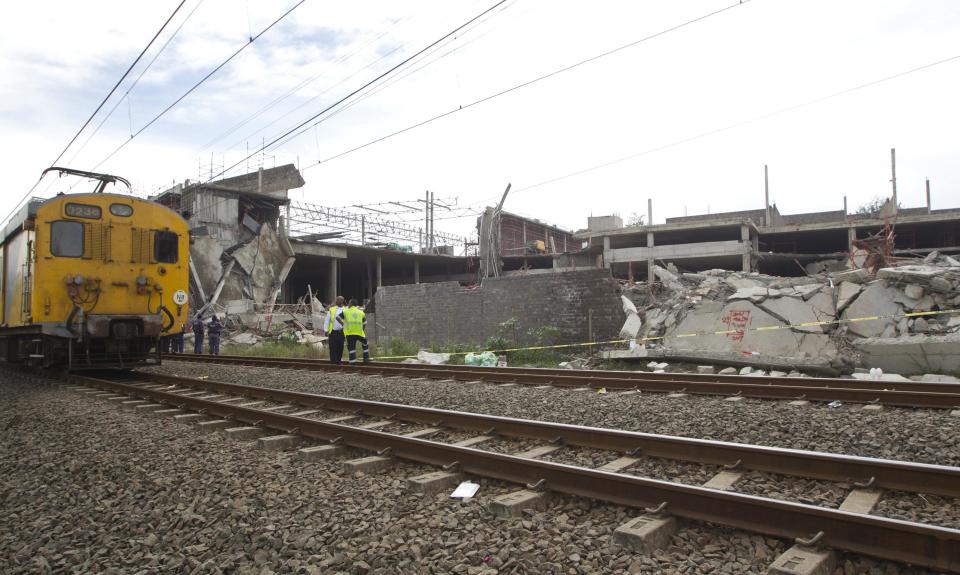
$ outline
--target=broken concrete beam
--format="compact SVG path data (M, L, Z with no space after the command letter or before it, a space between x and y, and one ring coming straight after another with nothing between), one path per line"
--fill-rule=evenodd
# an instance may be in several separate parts
M839 285L836 308L838 312L841 312L849 306L859 294L863 287L857 283L845 281Z

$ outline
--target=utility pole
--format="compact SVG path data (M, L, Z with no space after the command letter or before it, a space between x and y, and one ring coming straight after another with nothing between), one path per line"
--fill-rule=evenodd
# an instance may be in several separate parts
M770 226L771 215L770 208L769 191L768 170L768 166L764 164L764 177L765 199L765 209L764 226Z
M430 212L429 207L430 195L430 191L425 191L425 199L424 203L425 211L424 238L423 245L424 249L423 252L428 254L429 250L430 222Z
M895 212L899 212L898 205L897 194L896 171L896 161L895 148L891 148L891 171L892 179L891 177L892 189L892 197L893 205Z
M925 182L926 186L926 206L928 215L931 211L931 198L930 181L928 177Z

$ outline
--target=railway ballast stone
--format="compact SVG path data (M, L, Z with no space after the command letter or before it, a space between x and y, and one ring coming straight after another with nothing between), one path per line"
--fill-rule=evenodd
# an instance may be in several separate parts
M673 535L668 546L651 555L638 555L612 543L613 530L631 517L632 510L575 497L555 496L546 510L529 510L515 519L498 519L486 509L490 499L517 488L494 480L470 478L482 485L477 496L468 502L413 494L404 488L403 479L437 469L398 461L394 473L347 474L338 459L305 464L293 452L268 453L228 439L224 434L200 434L195 427L120 410L106 402L58 389L47 380L2 371L0 394L0 573L234 573L242 575L277 573L484 573L591 573L762 573L786 546L783 540L692 522ZM258 385L291 386L338 395L358 394L422 404L463 401L493 409L570 416L581 423L601 417L677 431L686 417L666 412L663 402L648 394L569 396L562 391L502 390L489 386L430 385L368 377L246 368L201 366L200 375ZM829 410L826 431L777 430L777 421L798 424L780 411L774 421L732 428L721 403L695 397L674 407L700 416L697 425L715 426L715 432L749 435L758 432L789 442L801 437L827 443L850 433L837 432L838 413ZM914 422L895 418L889 432L877 425L884 444L902 454L927 441L945 445L936 455L949 459L955 449ZM897 566L851 557L846 573L898 573ZM188 376L189 366L172 362L162 368ZM937 420L946 433L957 433L940 415ZM862 448L870 439L859 433L856 439Z

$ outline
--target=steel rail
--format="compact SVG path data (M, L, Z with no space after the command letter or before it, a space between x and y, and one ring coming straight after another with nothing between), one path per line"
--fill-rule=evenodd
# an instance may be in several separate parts
M772 379L742 376L723 382L688 380L648 380L641 377L621 377L619 372L593 372L538 373L531 370L520 372L505 371L501 368L466 368L459 366L445 367L382 363L370 364L336 365L316 360L293 360L270 358L223 356L200 356L190 354L177 356L178 360L206 363L214 363L367 374L472 381L480 380L493 383L513 383L532 386L547 385L576 388L583 387L612 390L633 390L668 393L675 392L704 395L741 395L745 397L769 399L804 399L812 401L830 402L836 400L855 403L876 403L890 406L952 409L960 407L960 384L916 384L943 391L922 391L911 385L904 385L900 389L874 388L875 383L887 384L892 382L871 382L864 384L864 380L828 380L844 383L847 387L831 387L817 383L817 378L797 378L785 385L780 385L780 378Z
M481 374L493 371L517 375L547 375L573 377L590 380L607 378L682 383L700 382L719 383L742 382L746 383L759 381L782 387L813 387L882 390L900 390L936 393L960 393L960 384L952 383L809 377L781 377L771 378L748 375L731 375L684 373L660 373L614 370L580 370L526 367L486 367L443 364L435 365L382 362L359 363L352 366L343 364L335 366L326 360L271 357L221 355L217 356L185 354L167 358L178 360L219 363L256 363L282 366L295 364L299 368L305 366L316 366L327 369L360 369L398 366L404 369L417 370L471 372Z
M169 404L219 417L298 434L321 441L336 441L351 446L423 463L457 468L466 473L522 484L539 483L552 491L638 508L660 507L679 517L720 524L777 537L799 538L822 532L822 544L838 549L898 562L944 570L960 570L960 530L848 512L789 502L525 458L299 417L220 403L106 380L72 376L72 381Z
M960 497L960 467L955 467L734 443L513 418L340 397L262 387L141 372L134 372L135 376L159 383L232 394L307 407L355 413L436 427L440 425L467 430L534 439L645 456L665 458L840 482L869 483L882 488L956 497Z

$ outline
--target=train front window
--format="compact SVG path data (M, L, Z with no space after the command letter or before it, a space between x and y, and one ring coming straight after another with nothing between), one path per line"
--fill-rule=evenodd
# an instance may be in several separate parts
M62 257L82 257L84 252L84 230L82 222L66 221L56 221L51 223L50 250L53 256Z
M178 237L175 232L161 231L155 232L154 251L154 258L157 263L177 263L178 259Z

